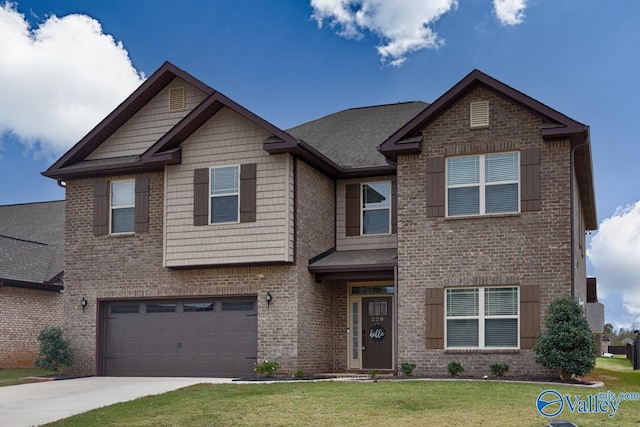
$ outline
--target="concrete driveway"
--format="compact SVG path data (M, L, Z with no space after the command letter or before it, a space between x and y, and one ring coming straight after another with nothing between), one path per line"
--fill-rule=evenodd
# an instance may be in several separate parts
M230 383L232 379L202 378L142 378L120 377L89 377L85 378L42 382L4 387L0 387L0 426L10 426L15 427L40 425L98 408L116 403L123 402L150 395L159 394L200 383Z

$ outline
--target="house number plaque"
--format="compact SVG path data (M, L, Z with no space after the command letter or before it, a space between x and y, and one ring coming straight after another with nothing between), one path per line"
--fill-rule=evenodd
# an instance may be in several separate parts
M386 332L384 328L380 325L375 325L373 326L372 326L369 332L369 337L374 341L379 342L383 340L386 334Z

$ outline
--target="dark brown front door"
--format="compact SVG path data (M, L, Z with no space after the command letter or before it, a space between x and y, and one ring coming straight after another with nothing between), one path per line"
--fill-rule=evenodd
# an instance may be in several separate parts
M362 369L393 369L392 362L393 341L392 332L393 328L392 317L392 297L366 297L362 299L363 308L362 331L363 336Z

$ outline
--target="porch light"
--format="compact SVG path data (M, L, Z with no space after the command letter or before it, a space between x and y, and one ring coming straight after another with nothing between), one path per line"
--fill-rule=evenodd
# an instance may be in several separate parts
M81 300L81 303L83 314L88 303L88 301L84 295Z
M266 297L266 301L268 306L268 308L272 300L272 296L270 292L268 291L267 290Z

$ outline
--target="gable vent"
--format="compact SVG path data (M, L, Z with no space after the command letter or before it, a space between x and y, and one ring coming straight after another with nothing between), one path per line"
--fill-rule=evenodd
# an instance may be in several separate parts
M169 111L181 111L185 109L185 87L176 87L169 89Z
M489 126L489 101L481 101L479 102L472 102L470 105L470 124L471 128L484 127Z

